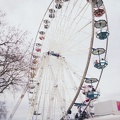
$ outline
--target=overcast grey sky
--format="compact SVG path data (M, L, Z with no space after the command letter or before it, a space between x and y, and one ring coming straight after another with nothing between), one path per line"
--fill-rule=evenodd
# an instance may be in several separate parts
M101 93L99 100L105 100L112 99L119 100L120 102L120 52L119 54L120 48L120 35L119 31L120 27L120 0L103 0L105 5L108 17L108 22L110 34L109 38L108 57L107 56L108 61L108 65L105 69L99 86ZM0 8L2 11L7 13L7 20L9 24L14 25L20 25L21 27L30 31L33 38L35 37L38 27L47 8L51 0L0 0Z

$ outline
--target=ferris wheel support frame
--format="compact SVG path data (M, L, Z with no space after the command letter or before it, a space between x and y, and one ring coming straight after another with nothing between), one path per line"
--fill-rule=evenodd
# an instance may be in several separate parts
M24 89L21 95L16 104L9 117L8 120L12 120L13 117L20 104L26 93L28 89L28 84L27 84Z

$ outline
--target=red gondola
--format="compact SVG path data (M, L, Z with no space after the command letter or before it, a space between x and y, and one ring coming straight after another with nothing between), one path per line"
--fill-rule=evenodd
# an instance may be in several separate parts
M40 48L36 48L36 50L37 52L41 52L41 49Z
M101 17L105 12L105 10L103 9L96 9L98 10L94 10L94 15L97 17Z
M40 40L44 40L46 38L44 36L40 36L39 38Z

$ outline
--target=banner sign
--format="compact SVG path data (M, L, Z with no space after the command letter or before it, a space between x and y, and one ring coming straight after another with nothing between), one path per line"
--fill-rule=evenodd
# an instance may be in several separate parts
M119 112L120 110L120 101L117 101L117 106Z

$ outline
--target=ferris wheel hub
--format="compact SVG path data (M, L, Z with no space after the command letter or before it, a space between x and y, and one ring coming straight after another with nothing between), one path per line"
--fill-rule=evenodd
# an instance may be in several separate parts
M60 57L62 56L58 53L53 52L55 51L48 51L47 54L50 55L54 56L58 58L59 57Z

